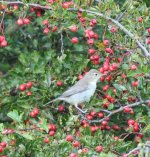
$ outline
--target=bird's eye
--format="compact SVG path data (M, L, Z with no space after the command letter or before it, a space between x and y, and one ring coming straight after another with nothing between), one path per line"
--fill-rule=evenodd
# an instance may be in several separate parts
M99 74L95 73L93 74L96 76Z

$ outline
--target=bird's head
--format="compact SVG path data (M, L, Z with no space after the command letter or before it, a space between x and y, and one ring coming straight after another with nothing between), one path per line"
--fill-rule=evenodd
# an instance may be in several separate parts
M94 69L92 69L84 76L91 82L97 82L99 79L100 78L105 75L107 74L102 74L102 73Z

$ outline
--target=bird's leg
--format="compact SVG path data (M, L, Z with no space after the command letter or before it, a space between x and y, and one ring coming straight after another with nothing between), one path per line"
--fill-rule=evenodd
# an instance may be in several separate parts
M88 111L86 110L84 111L78 107L77 103L76 105L74 105L76 108L77 109L82 113L84 114Z

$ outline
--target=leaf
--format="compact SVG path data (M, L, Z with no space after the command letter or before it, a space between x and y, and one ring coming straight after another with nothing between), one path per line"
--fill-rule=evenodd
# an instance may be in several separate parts
M17 134L18 134L26 139L31 140L35 139L33 137L33 136L28 133L22 133L22 134L17 132Z
M0 123L0 132L3 132L4 128L4 124L2 123Z
M111 102L111 104L109 104L108 109L111 110L115 107L114 106Z
M113 85L117 90L121 91L125 91L126 89L126 87L122 85L118 84L113 84Z
M40 128L44 129L48 134L49 129L48 128L47 119L39 119L43 122L40 124Z
M17 122L21 122L22 117L24 113L22 113L19 115L17 110L12 110L14 111L11 111L6 115L15 121Z

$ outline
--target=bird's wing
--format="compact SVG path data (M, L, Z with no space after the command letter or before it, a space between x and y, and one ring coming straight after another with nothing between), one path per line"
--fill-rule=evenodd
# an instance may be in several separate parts
M73 86L63 93L60 97L60 98L64 97L68 97L75 94L80 93L89 89L88 88L85 84L85 86L83 85L81 86Z

